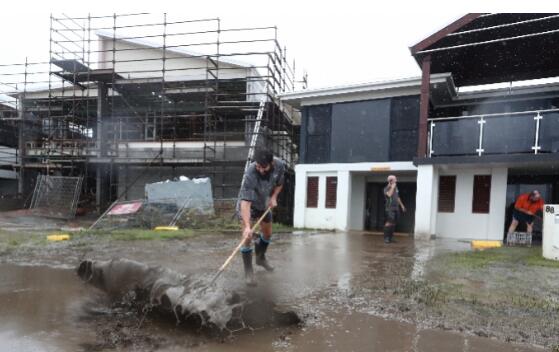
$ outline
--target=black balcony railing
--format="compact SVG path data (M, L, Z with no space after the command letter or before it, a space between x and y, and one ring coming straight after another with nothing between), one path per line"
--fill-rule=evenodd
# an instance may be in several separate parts
M443 156L492 155L498 154L553 153L559 153L559 109L544 110L454 117L433 118L429 120L429 157Z

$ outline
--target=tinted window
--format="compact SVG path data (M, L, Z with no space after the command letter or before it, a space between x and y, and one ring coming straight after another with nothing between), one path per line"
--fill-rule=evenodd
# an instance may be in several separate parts
M434 155L473 155L477 154L476 150L479 146L479 128L478 119L461 119L457 120L437 121L436 120L433 132L432 146Z
M315 106L307 107L304 122L304 134L301 143L306 147L301 151L302 155L302 159L306 163L325 163L329 162L330 156L330 144L331 122L331 105L322 105L320 106Z
M354 162L377 161L388 161L390 132L389 127L390 99L375 100L334 104L332 111L331 161L332 162Z
M419 112L419 96L408 96L404 97L392 98L391 104L390 121L390 128L391 132L390 139L390 161L402 161L411 160L417 155L418 134Z
M533 152L532 148L534 144L535 128L536 123L534 119L534 114L526 115L501 116L485 118L485 123L483 133L483 144L484 154L501 154L512 153Z

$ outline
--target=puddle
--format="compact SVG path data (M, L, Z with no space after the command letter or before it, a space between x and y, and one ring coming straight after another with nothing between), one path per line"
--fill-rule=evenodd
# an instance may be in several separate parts
M144 320L141 314L110 302L104 293L81 282L74 269L6 264L0 264L0 351L153 351L168 352L188 350L203 351L412 351L420 352L459 351L543 351L537 348L515 345L465 334L421 327L409 322L392 320L399 306L385 304L391 289L398 287L399 280L421 278L431 256L437 253L465 249L465 244L444 241L416 242L408 238L398 238L398 243L387 246L382 243L382 236L363 234L276 235L268 255L277 270L270 274L257 270L258 287L251 293L294 311L304 320L301 326L252 329L248 328L231 334L213 335L178 326L173 321L161 320L156 316L149 316ZM141 241L91 245L86 248L89 257L102 260L124 257L151 265L160 265L183 274L192 273L211 276L237 243L237 237L213 235L194 238L184 241ZM2 259L20 262L26 260L45 264L62 264L69 268L76 266L81 255L69 243L34 253L28 247L23 258L17 250ZM220 284L232 290L245 290L240 260L236 258L233 264L220 278ZM403 306L404 317L418 314L413 305Z
M83 284L77 281L73 270L31 266L21 266L2 264L0 268L0 343L3 351L53 351L53 347L62 351L74 351L80 349L80 344L93 339L94 335L82 321L85 314L83 307L85 303L96 298Z

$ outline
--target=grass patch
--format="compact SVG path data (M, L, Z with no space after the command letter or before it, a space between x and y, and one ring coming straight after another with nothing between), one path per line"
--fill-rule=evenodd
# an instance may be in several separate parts
M559 261L548 260L542 257L541 247L502 247L500 248L488 249L480 251L469 251L457 253L452 253L447 255L443 258L447 264L458 267L474 269L475 268L483 268L493 264L508 264L559 268Z
M41 234L35 233L4 233L6 232L0 234L0 244L3 244L5 246L14 248L15 247L19 247L28 244L36 244L42 240L46 241L46 238L43 238Z
M481 251L471 251L455 253L451 253L445 258L448 264L455 266L469 268L482 268L487 266L493 263L505 261L507 259L508 255L502 251L502 247L497 249L489 249Z
M429 284L428 282L421 280L411 280L409 281L405 281L395 289L394 293L400 294L409 299L411 298L418 303L422 303L431 306L440 305L448 300L448 294L441 286Z
M532 266L536 266L554 268L559 268L559 261L552 260L544 258L541 253L541 249L538 248L538 251L526 257L525 261L527 265Z
M273 232L276 233L280 233L293 232L295 229L291 226L286 225L279 223L273 223L272 226Z
M480 251L468 251L456 253L448 253L434 258L431 268L433 276L426 286L412 287L407 288L411 293L406 294L429 305L444 304L450 302L469 305L478 309L488 309L498 311L503 311L514 308L522 311L555 312L559 311L559 304L545 295L534 295L532 287L526 285L527 281L520 275L517 281L512 281L507 277L502 277L502 273L509 271L522 271L529 267L536 267L559 268L559 262L543 259L540 247L502 247ZM548 289L542 286L542 290Z
M118 230L106 231L99 230L93 231L89 231L75 234L71 237L77 236L76 237L86 236L103 237L107 239L114 240L132 241L133 240L156 240L175 239L186 238L194 236L195 232L189 229L180 229L176 231L158 231L143 229L116 229Z
M8 241L8 245L11 246L16 247L23 243L23 241L19 239L15 239L13 238L9 240Z

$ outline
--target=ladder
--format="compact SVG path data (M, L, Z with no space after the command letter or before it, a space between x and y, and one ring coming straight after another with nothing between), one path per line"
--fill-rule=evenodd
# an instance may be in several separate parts
M252 161L255 151L256 145L260 131L262 121L265 108L265 101L261 99L260 103L255 124L251 138L247 159L244 170L246 172Z
M242 189L244 185L245 179L244 175L247 171L252 161L261 127L261 123L263 118L266 104L265 99L262 99L260 102L258 111L249 146L249 149L246 162L245 164L243 176L240 189L239 190L237 198L237 202L239 200Z

